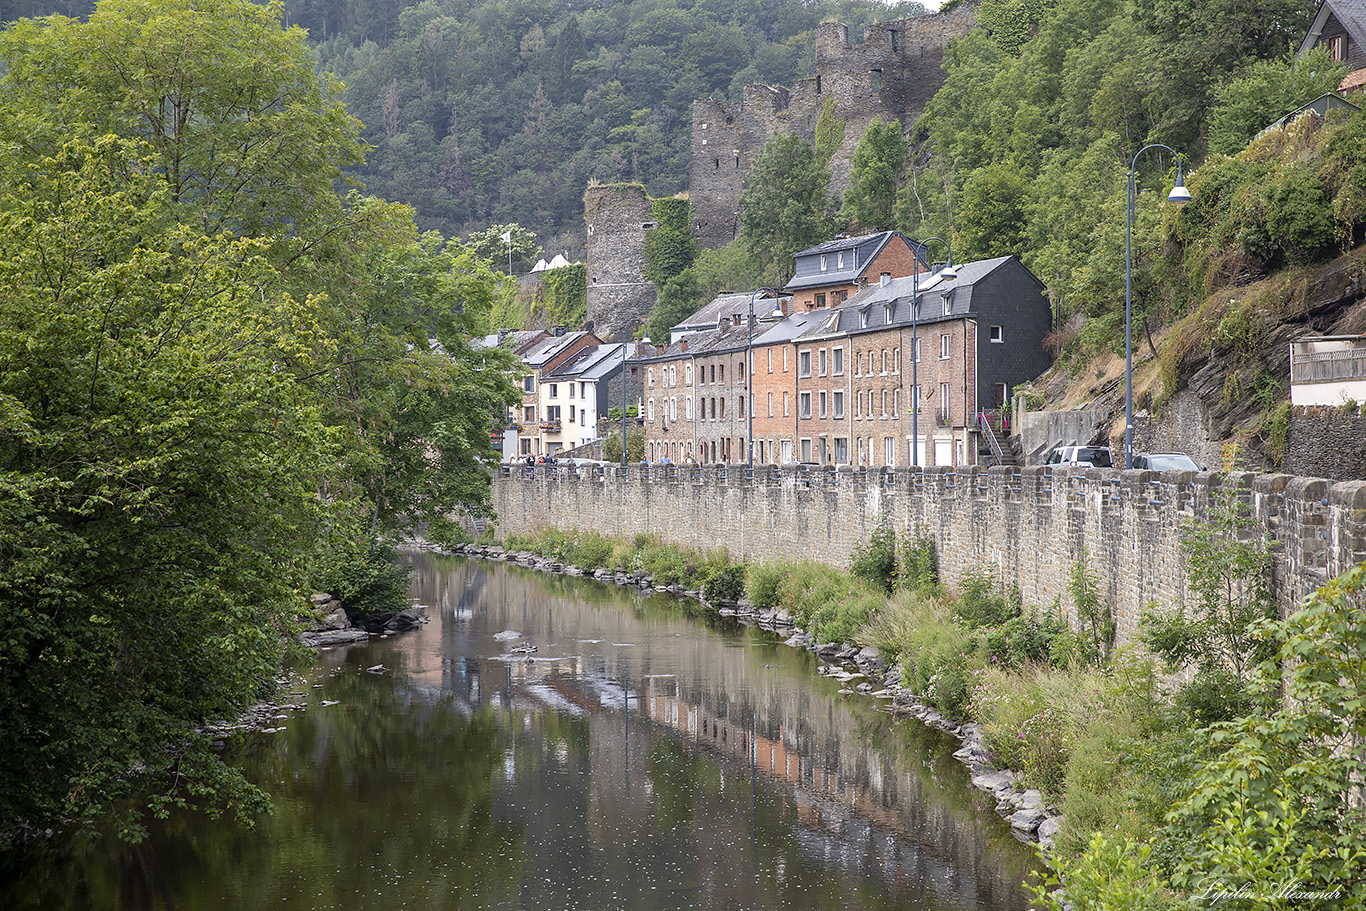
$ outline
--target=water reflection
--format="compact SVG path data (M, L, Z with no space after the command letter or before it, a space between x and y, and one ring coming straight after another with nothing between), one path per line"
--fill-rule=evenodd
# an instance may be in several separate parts
M64 846L5 876L0 895L5 907L80 908L276 908L855 909L1024 909L1028 899L1019 884L1032 862L949 756L955 741L876 711L868 699L839 696L838 685L817 676L812 655L782 646L767 634L733 625L710 628L680 615L675 602L517 568L416 555L414 593L429 606L433 621L420 631L360 648L328 652L298 689L311 706L274 735L253 735L237 748L238 761L275 797L276 811L252 832L186 815L167 820L143 846Z

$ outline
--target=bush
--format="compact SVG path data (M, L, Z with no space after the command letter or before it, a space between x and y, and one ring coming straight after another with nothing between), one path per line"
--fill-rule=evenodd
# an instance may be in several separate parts
M377 613L400 611L410 605L408 594L411 568L396 564L396 553L392 547L382 542L372 542L366 550L343 549L334 551L325 557L315 573L315 589L330 593L340 600L351 620Z
M473 539L467 530L459 523L443 517L431 519L425 536L427 541L440 547L451 548L458 545L471 543Z
M757 610L770 610L779 605L783 580L788 570L787 565L779 562L767 562L749 565L744 594Z
M885 513L879 517L877 525L870 535L869 541L855 549L849 570L854 577L882 590L886 594L891 594L896 586L897 568L897 547L896 536Z
M939 585L939 566L935 539L927 532L918 528L915 533L906 539L902 548L901 563L898 572L898 587L910 589L914 591L929 590Z
M703 594L708 601L738 601L745 592L746 569L744 564L731 564L716 569L708 576L703 584Z
M1022 610L1022 599L1018 589L998 590L996 580L987 573L974 573L965 577L961 584L961 593L955 604L955 615L970 627L997 626L1020 614Z

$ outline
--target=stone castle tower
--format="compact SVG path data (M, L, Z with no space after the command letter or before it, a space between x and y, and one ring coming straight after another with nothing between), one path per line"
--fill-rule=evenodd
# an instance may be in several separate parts
M619 183L603 185L590 185L584 193L586 233L587 293L587 318L595 333L602 339L616 338L633 319L645 319L655 302L656 290L645 274L644 236L646 231L655 227L651 202L641 184Z
M869 123L879 116L908 130L946 78L941 67L945 47L951 39L965 35L976 23L976 1L968 0L947 13L868 25L862 44L849 44L847 26L834 22L821 23L817 35L817 72L789 89L758 84L747 86L743 100L735 104L706 99L694 101L689 180L689 194L694 208L694 233L703 247L716 248L738 237L739 201L752 161L774 133L796 133L811 141L825 100L834 97L834 116L845 121L845 140L831 161L831 192L842 193L849 186L852 156Z

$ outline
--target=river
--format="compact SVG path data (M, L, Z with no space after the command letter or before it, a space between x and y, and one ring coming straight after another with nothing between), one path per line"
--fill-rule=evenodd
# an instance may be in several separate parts
M291 688L308 708L280 719L277 731L237 737L229 755L274 798L275 810L252 829L186 812L154 824L146 842L50 843L0 882L0 906L13 909L561 909L725 909L891 909L1024 911L1029 901L1021 880L1038 865L950 756L958 742L912 721L899 721L818 674L818 658L766 632L723 621L709 624L685 616L675 599L493 563L414 554L413 595L428 606L431 622L415 632L321 654Z

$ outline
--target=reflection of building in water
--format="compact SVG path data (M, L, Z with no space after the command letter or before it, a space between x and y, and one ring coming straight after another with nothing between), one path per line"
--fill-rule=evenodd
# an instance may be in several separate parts
M816 658L752 629L719 634L687 620L673 605L628 591L495 564L443 560L442 571L421 573L415 590L442 622L441 634L411 641L435 641L438 652L418 663L440 667L440 688L476 709L484 704L509 717L506 731L577 731L583 742L557 740L572 766L582 762L583 790L553 798L585 801L590 837L599 845L636 844L658 838L659 800L695 800L700 810L711 798L701 794L678 797L663 755L674 749L686 756L717 755L724 788L750 790L752 779L769 781L780 811L796 823L800 852L888 884L889 888L935 889L994 905L991 897L1018 894L1017 867L997 856L998 843L1014 841L988 808L975 806L963 767L949 757L945 736L912 723L896 723L865 700L840 697L833 683L815 676ZM703 867L736 863L732 855L754 839L745 819L710 819L718 843L692 846ZM538 647L530 656L507 654L516 641L493 639L502 630L516 631ZM518 736L512 751L539 750L535 738ZM547 746L544 755L519 761L565 765ZM659 737L666 733L675 746L661 750Z

